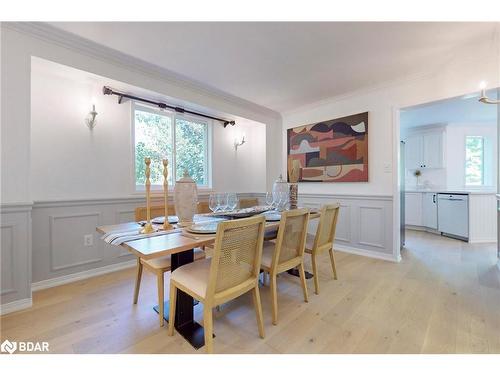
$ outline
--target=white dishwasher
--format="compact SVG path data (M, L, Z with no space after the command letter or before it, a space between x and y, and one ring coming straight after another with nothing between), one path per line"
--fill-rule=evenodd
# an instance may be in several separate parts
M445 235L463 240L468 241L469 231L469 225L468 194L454 194L438 193L438 231Z

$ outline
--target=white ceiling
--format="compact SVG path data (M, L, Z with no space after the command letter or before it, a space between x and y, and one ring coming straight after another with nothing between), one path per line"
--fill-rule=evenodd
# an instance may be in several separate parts
M304 22L238 23L110 22L74 23L50 23L56 27L156 65L197 82L253 102L279 112L290 110L317 101L434 68L446 61L457 47L483 37L491 37L496 23L414 23L335 22L321 23Z
M475 93L461 97L447 99L404 109L401 112L400 123L402 129L437 124L465 124L488 123L495 126L497 119L497 106L493 105L483 104L478 101L479 93ZM498 98L497 90L487 90L487 96L492 99Z

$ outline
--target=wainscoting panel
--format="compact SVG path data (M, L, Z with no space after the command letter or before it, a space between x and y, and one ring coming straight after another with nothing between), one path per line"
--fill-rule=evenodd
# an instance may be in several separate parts
M50 228L49 238L50 244L50 271L53 272L88 264L99 262L103 260L100 249L98 236L95 230L95 228L103 223L100 222L101 212L92 212L90 213L79 213L63 215L53 215L49 216ZM84 235L92 235L92 246L84 246ZM82 232L85 233L82 237Z
M0 247L1 271L1 284L0 295L3 296L7 294L15 292L15 287L14 274L15 270L14 265L14 234L15 224L2 223L0 226L0 240L1 238Z
M316 194L299 194L299 205L304 207L319 208L324 204L331 203L340 203L340 209L336 232L335 247L338 250L393 261L398 261L398 256L394 253L392 243L392 196L360 196ZM317 226L317 219L310 223L309 233L314 234Z
M0 302L0 313L3 314L13 311L21 306L24 308L30 306L31 302L31 216L32 202L23 203L1 204L0 209L1 220L0 229L0 245L1 249L0 268L1 279Z

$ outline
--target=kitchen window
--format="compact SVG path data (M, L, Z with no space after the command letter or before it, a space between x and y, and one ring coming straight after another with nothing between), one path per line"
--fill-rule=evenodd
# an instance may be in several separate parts
M465 182L466 186L483 186L485 179L484 166L485 162L484 153L485 146L484 137L480 136L466 136L465 145Z
M136 191L143 191L145 182L145 166L144 161L145 157L151 157L151 183L152 189L161 189L163 184L163 170L162 159L167 158L169 162L169 170L168 182L171 187L176 180L182 178L185 169L199 187L210 187L209 160L209 147L210 123L196 117L180 115L169 111L163 111L150 107L134 104L133 109L133 129L135 164L134 172Z

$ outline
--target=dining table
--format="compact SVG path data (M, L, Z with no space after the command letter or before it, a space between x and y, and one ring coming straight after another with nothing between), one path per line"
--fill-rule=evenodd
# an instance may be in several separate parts
M191 233L188 227L181 227L177 224L173 224L171 230L163 230L161 224L152 224L155 231L152 235L143 238L126 241L118 244L139 258L147 260L163 257L167 255L171 257L171 271L194 261L194 249L199 248L203 249L207 246L214 245L216 233L205 234ZM193 319L197 302L188 294L177 288L177 299L175 315L175 328L196 350L204 346L204 334L203 327ZM139 235L143 223L128 222L124 223L99 226L95 229L105 237L110 233L131 232L136 230ZM268 240L276 237L280 221L274 220L265 222L265 239ZM194 216L194 223L208 223L212 221L221 221L221 218L213 214L199 214ZM164 302L164 319L168 321L169 306L168 300ZM310 220L320 218L320 212L310 210ZM294 270L290 270L290 274L297 275ZM158 313L158 306L153 306L154 310Z

